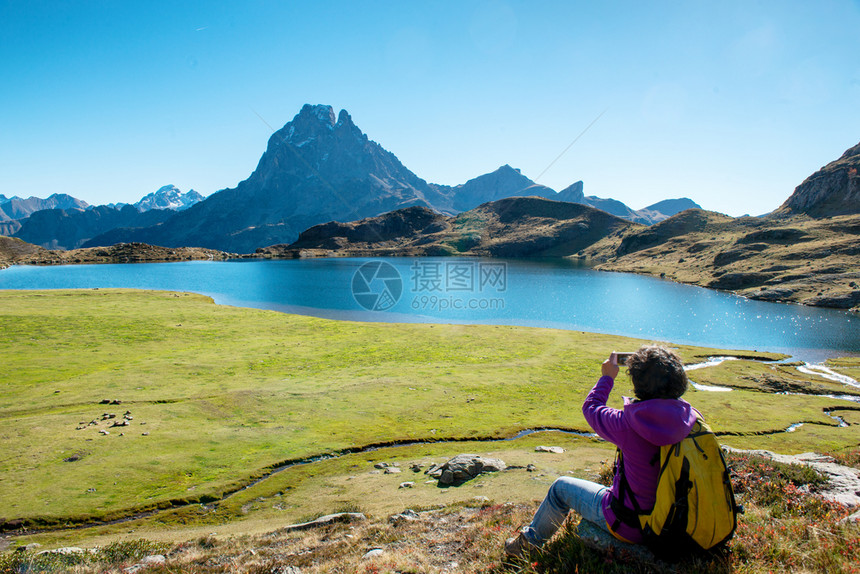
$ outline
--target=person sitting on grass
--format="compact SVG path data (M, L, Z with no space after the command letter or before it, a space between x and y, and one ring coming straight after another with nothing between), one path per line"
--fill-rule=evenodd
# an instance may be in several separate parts
M614 351L602 365L602 375L585 400L582 409L585 419L599 436L620 448L627 481L639 508L650 509L655 503L659 469L659 451L661 446L673 444L685 438L697 420L697 411L688 403L680 398L687 389L688 381L680 358L671 350L658 346L643 346L628 358L626 364L634 386L635 400L624 397L624 408L619 410L606 405L619 369ZM643 539L641 531L620 521L612 507L634 509L630 499L620 500L620 469L616 469L611 488L586 480L564 476L554 482L530 524L522 528L517 536L506 541L505 553L513 557L520 557L528 550L539 547L555 533L571 510L624 542L641 543Z

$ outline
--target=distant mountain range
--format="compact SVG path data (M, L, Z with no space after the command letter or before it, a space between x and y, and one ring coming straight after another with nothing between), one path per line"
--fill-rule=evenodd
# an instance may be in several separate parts
M0 235L16 237L47 249L74 249L80 247L90 239L118 227L130 228L151 226L167 220L174 212L184 210L202 200L203 196L193 190L184 193L171 184L143 197L134 204L117 204L94 206L65 194L55 194L46 199L31 197L25 200L15 197L8 199L0 194L0 214L6 215L5 219L0 215Z
M597 269L657 275L680 282L733 291L750 298L771 301L791 301L818 306L860 309L860 143L804 181L780 208L764 217L733 217L700 209L687 209L651 226L629 222L592 207L548 200L540 197L516 197L495 200L455 216L445 216L423 208L413 207L353 222L320 224L305 231L291 245L276 245L258 250L260 255L273 257L470 255L500 257L577 256L595 264ZM654 206L669 211L685 203Z
M0 194L0 222L13 220L17 220L25 218L37 211L51 209L86 209L89 205L85 202L65 194L52 194L48 198L44 199L32 197L25 199L15 196L8 198Z
M344 109L336 117L331 106L305 105L292 121L272 135L255 171L235 188L222 190L203 200L199 195L186 202L175 188L168 186L134 204L141 213L151 208L174 210L166 217L142 218L129 212L83 216L72 213L45 215L17 229L0 227L0 231L48 247L106 246L122 242L139 242L167 246L200 246L236 252L252 252L258 247L294 241L307 227L330 221L352 221L411 206L422 206L447 216L467 211L487 202L515 196L534 196L588 205L629 220L647 224L656 223L684 209L699 207L689 199L670 200L636 211L618 201L583 195L583 182L577 182L560 192L538 184L508 165L454 187L428 183L406 168L395 156L361 132ZM70 233L74 225L82 227L79 233ZM123 204L107 206L122 211Z
M657 275L680 282L733 291L750 298L771 301L792 301L810 305L860 310L860 206L857 171L860 166L860 144L806 179L779 209L763 217L732 217L699 209L688 209L650 226L632 222L587 205L538 197L503 197L453 215L420 204L349 222L330 221L305 229L292 244L275 244L257 249L248 257L379 256L465 255L499 257L579 257L599 269ZM230 253L157 247L141 243L121 243L112 248L96 247L51 252L16 238L0 238L0 266L17 263L51 263L230 258ZM118 209L104 206L83 210L46 210L35 212L25 222L49 221L45 224L64 242L81 242L74 234L77 227L65 220L78 214L102 218L105 227L125 224L146 229L158 228L204 205L205 201L181 213L157 209L141 212L131 205ZM452 212L459 201L481 201L502 182L517 181L528 184L516 170L506 167L456 188L428 189L449 202ZM684 201L652 206L659 213L685 207ZM570 197L581 195L581 186L576 185L555 196ZM118 214L132 223L110 220Z

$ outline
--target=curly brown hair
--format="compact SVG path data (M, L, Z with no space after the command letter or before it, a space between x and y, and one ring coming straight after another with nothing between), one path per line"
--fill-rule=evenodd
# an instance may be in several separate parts
M687 389L688 381L681 359L677 354L666 348L654 345L640 347L626 362L629 374L632 380L636 397L641 400L645 400L654 398L675 399L680 398Z

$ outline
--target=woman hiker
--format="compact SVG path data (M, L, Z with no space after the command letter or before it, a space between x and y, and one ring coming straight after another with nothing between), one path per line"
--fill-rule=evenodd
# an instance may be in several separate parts
M584 520L591 522L624 542L642 543L642 534L638 529L621 522L613 511L613 498L626 509L635 508L629 499L631 490L639 508L651 508L655 502L659 468L651 462L659 455L660 446L676 443L686 437L696 421L697 410L680 398L687 389L688 382L681 360L674 352L659 346L644 346L627 358L626 365L634 386L635 400L624 397L624 407L619 411L606 405L619 369L614 351L602 365L602 375L587 397L582 408L585 419L599 436L620 448L625 475L630 488L620 501L620 472L617 468L611 489L587 480L564 476L554 482L530 524L523 527L517 537L506 540L505 551L508 556L518 557L531 548L539 547L552 536L564 521L570 509L578 512Z

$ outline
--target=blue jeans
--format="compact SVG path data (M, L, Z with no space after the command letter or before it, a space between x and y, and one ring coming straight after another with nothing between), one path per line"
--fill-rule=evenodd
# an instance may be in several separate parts
M528 540L532 543L539 546L551 537L562 524L570 510L576 511L583 519L593 523L605 531L609 532L603 512L603 498L609 495L609 489L602 485L582 479L564 476L558 478L552 485L529 526L523 528L523 532Z

